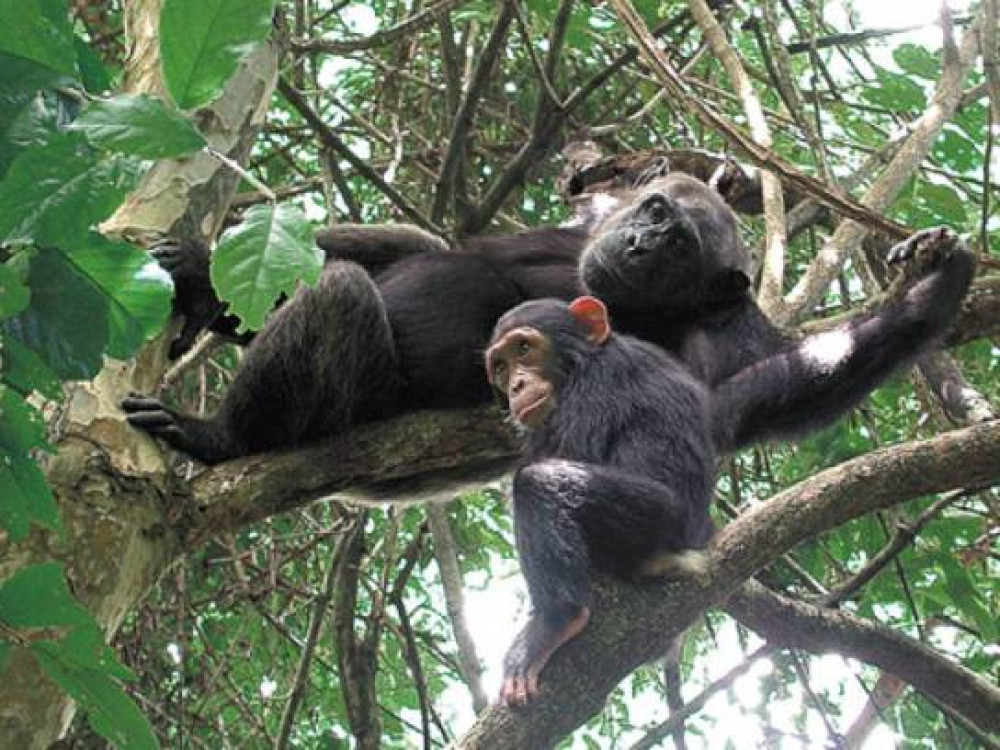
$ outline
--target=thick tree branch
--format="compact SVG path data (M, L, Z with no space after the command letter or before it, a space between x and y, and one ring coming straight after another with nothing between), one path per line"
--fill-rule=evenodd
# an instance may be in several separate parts
M962 98L962 83L973 66L978 48L978 28L982 22L981 16L966 34L961 46L954 54L948 54L948 45L943 55L942 73L926 111L914 123L909 134L882 173L872 184L860 201L866 208L879 213L886 211L926 156L945 123L953 116ZM786 297L784 303L768 311L778 322L787 323L805 317L819 301L827 287L839 272L849 254L860 246L869 229L865 222L844 221L826 242L804 275Z
M222 464L197 476L190 484L177 488L175 522L184 546L193 550L214 534L238 529L269 516L303 506L312 500L349 490L360 496L377 499L405 479L405 497L417 501L421 492L439 492L442 479L451 483L467 475L490 476L513 460L517 447L512 434L494 407L466 411L411 413L395 419L356 428L341 439L284 452L261 454Z
M775 645L802 648L815 652L831 651L869 663L897 676L936 702L955 711L988 732L1000 732L1000 690L971 671L950 661L937 652L897 632L843 612L819 608L776 595L755 581L742 585L725 606L730 614Z
M774 560L776 551L783 552L825 530L834 528L852 519L915 497L961 488L977 488L989 486L1000 481L1000 420L946 433L930 439L881 449L824 471L775 496L736 519L719 533L713 545L713 576L744 578L753 574Z

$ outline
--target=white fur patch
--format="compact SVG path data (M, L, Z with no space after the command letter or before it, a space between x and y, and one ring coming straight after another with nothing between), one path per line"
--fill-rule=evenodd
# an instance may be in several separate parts
M854 348L854 340L850 332L845 330L834 330L809 337L801 345L800 350L804 358L810 363L824 370L831 370L846 359L852 352Z
M645 561L639 566L638 574L642 577L675 577L688 575L696 577L705 577L708 572L708 554L701 550L685 550L677 553L660 552Z
M578 208L574 216L559 226L569 228L586 224L595 224L600 222L617 208L622 202L619 198L603 193L598 193L591 196L582 204L583 208Z

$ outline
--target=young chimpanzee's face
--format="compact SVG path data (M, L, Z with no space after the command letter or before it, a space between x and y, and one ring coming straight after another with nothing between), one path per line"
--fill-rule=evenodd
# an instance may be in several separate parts
M542 425L554 409L556 393L551 344L545 334L535 328L524 326L506 332L493 342L486 353L486 364L489 383L506 396L512 416L521 425L529 429L536 429Z
M557 394L574 367L567 356L570 351L590 350L605 343L611 334L607 310L600 301L592 297L581 297L568 304L555 300L528 301L505 314L498 323L486 353L487 378L492 386L504 394L514 420L520 425L530 430L536 430L544 424L557 406Z

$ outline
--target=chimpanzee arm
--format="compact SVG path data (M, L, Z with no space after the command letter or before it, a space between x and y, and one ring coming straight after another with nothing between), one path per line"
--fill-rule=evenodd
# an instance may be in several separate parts
M316 244L324 251L328 260L333 259L354 261L370 272L377 272L404 258L425 252L447 250L448 246L444 240L416 226L404 224L366 225L347 224L330 226L316 233Z
M891 373L937 343L959 311L973 275L975 260L958 236L943 228L922 231L891 249L887 259L890 264L914 263L923 278L896 302L882 310L856 319L836 330L810 336L792 348L758 362L720 384L716 390L712 433L720 450L731 450L767 437L789 435L832 421L857 403Z
M183 327L170 346L169 357L175 359L191 348L198 334L207 329L243 343L249 340L249 336L237 337L238 318L225 314L225 304L219 300L211 284L209 266L210 253L207 246L203 241L191 238L179 239L170 238L157 243L150 248L150 253L171 276L175 289L174 303L175 311L184 317Z

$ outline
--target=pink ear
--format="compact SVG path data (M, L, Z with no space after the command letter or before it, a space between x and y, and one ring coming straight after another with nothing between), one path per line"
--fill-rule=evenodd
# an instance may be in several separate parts
M603 344L610 338L611 330L606 307L600 300L591 296L584 296L573 300L569 305L570 313L582 324L586 327L589 332L588 338L592 343Z

